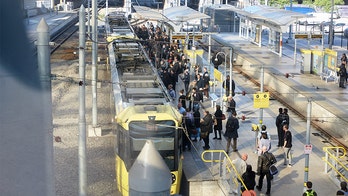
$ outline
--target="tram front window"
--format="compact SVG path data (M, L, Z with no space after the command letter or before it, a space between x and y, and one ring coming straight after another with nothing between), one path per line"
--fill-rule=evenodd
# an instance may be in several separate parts
M132 165L135 160L139 154L143 147L145 143L148 139L153 141L155 147L160 154L170 170L175 170L175 151L174 147L175 141L175 133L176 129L174 127L174 121L157 121L151 124L144 122L131 122L129 125L130 134L131 142L131 155Z

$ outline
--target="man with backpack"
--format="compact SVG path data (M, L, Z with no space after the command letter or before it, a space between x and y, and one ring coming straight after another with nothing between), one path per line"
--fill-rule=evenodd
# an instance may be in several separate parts
M312 189L312 182L311 181L307 181L306 184L307 189L303 194L303 196L317 196L317 193L313 190Z
M266 195L269 196L271 191L271 184L272 176L270 172L270 166L277 162L273 154L267 151L267 147L265 146L262 147L262 152L261 156L258 157L257 172L256 176L257 175L261 176L259 178L258 184L256 187L257 190L260 191L262 190L264 176L265 177L266 175L267 185Z

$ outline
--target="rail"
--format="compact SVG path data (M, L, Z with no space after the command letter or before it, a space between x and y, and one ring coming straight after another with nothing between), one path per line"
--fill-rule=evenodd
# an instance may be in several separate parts
M242 186L248 191L247 187L242 179L241 174L238 173L235 166L230 158L227 153L223 150L205 150L201 155L202 162L203 161L207 163L211 163L212 167L215 163L219 163L219 175L220 179L228 182L228 174L230 177L230 182L234 183L235 187L239 187L237 189L237 194L241 196L241 186ZM205 154L210 154L210 158L207 157L209 156ZM230 193L232 192L230 189Z
M337 177L341 177L344 181L348 182L347 176L348 174L348 169L346 165L342 162L342 157L343 159L346 155L346 151L345 148L341 147L323 147L323 151L325 152L325 157L322 157L322 158L325 163L325 173L328 173L330 169L330 167L337 175Z

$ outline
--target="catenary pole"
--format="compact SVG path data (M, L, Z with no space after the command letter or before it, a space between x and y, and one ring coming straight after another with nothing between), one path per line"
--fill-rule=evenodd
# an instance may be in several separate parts
M79 160L79 196L85 196L87 193L87 179L86 158L86 128L85 105L85 40L86 33L85 16L85 9L83 5L81 5L79 13L79 144L78 148Z
M92 0L92 70L91 68L92 74L92 125L94 128L97 127L97 48L98 50L97 45L97 0Z

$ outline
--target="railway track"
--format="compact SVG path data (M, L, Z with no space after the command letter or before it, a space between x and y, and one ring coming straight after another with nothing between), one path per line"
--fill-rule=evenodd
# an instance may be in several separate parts
M336 146L338 145L344 147L347 151L348 149L348 145L342 142L338 139L331 135L330 133L320 126L319 122L315 120L311 120L311 126L312 126L320 132L322 137L330 143L331 145ZM279 96L279 93L273 89L266 86L264 86L264 91L268 91L273 98L288 108L296 114L303 120L307 120L307 115L298 111ZM260 86L260 82L252 77L239 66L234 66L233 69L242 75L247 79L257 86L259 87ZM205 43L198 41L200 46L204 51L208 52L208 46L205 45ZM215 51L219 44L221 48L223 45L216 43L215 42L214 48L213 46L212 49L211 53L214 54L219 51Z

